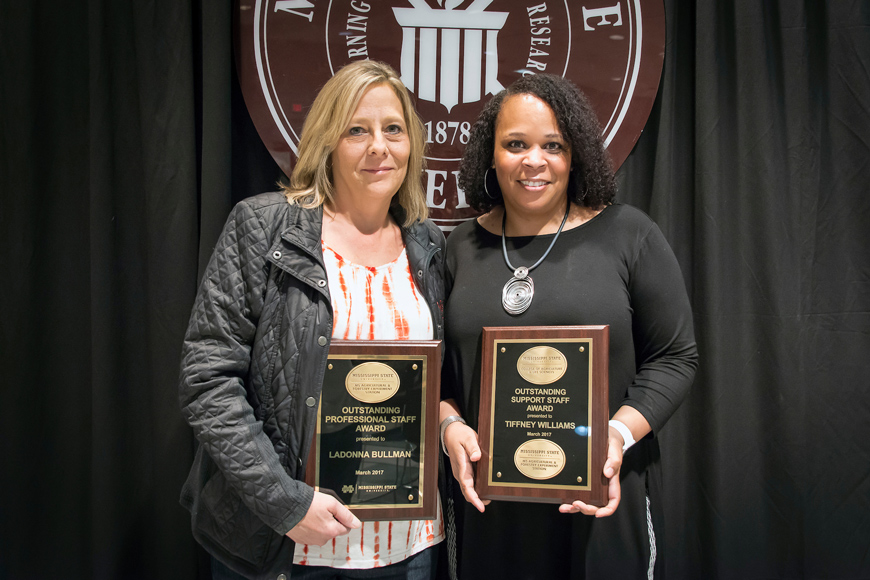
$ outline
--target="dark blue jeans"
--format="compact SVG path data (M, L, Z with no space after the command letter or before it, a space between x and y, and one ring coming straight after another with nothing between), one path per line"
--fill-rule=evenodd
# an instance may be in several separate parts
M307 566L293 565L289 580L430 580L435 577L435 573L437 562L437 546L432 546L400 562L383 567L367 569L354 569L334 568L322 566ZM212 557L212 580L245 580L245 577L233 571L216 559Z

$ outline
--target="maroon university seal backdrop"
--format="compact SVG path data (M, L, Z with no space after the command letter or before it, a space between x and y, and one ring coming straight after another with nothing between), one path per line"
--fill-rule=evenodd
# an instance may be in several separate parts
M486 100L521 76L546 72L570 78L587 93L597 111L606 145L616 168L625 160L642 131L656 95L663 63L665 26L662 0L545 1L482 0L240 0L236 16L236 58L245 101L258 132L284 173L290 174L305 115L318 90L343 64L367 58L388 62L399 71L423 119L429 146L424 181L431 218L446 232L475 215L457 186L458 165L472 124Z

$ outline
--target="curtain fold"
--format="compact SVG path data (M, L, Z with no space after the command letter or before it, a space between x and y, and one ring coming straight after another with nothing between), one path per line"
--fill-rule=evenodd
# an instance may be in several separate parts
M870 448L858 425L867 423L870 410L866 355L870 350L870 203L869 196L870 83L868 79L870 7L863 3L732 2L668 4L668 43L662 84L650 124L620 173L623 197L640 203L663 228L680 260L693 303L701 366L692 394L663 432L665 471L668 572L675 578L858 578L870 575L870 562L860 539L869 535Z

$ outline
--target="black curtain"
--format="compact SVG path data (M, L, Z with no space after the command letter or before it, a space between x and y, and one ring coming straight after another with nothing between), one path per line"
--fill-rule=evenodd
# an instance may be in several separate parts
M231 205L237 200L272 187L282 175L265 150L245 111L232 65L232 3L181 0L45 2L0 1L0 356L2 387L0 394L0 579L69 578L206 578L208 562L190 537L187 513L176 503L194 445L177 409L176 388L180 344L201 270ZM660 224L680 260L694 309L702 365L689 398L663 431L667 528L658 531L671 578L870 579L870 378L870 2L666 1L668 42L660 91L646 130L619 173L621 200L644 209Z

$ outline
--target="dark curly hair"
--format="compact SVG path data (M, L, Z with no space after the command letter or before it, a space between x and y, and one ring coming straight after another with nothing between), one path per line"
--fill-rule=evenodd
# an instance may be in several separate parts
M563 137L568 141L571 153L571 165L567 193L571 201L582 206L597 208L612 202L617 189L610 159L603 145L600 126L594 111L583 93L567 79L547 74L522 77L492 98L483 109L471 130L470 137L460 165L459 186L465 193L467 201L474 209L484 212L504 203L496 178L491 178L486 185L490 195L485 192L484 185L488 170L492 167L494 155L495 125L503 103L507 98L514 95L529 94L541 99L552 109Z

